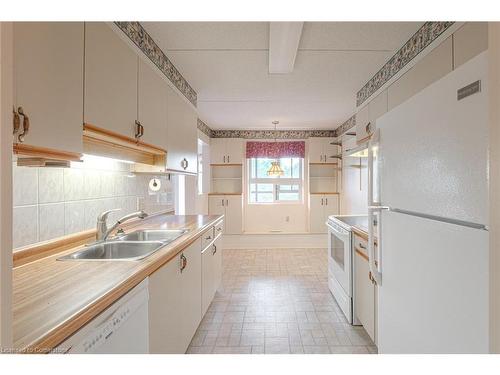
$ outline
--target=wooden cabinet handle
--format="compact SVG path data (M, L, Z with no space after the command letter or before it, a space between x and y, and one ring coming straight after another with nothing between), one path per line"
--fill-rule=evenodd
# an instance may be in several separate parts
M18 138L18 142L23 143L26 135L28 134L30 126L30 122L29 118L24 112L22 107L18 107L18 114L21 116L23 116L23 130L21 134L19 134Z
M189 164L187 159L185 157L181 162L181 167L185 170L187 169Z
M135 120L136 129L135 134L135 138L138 139L142 137L143 133L142 126L140 122L141 121Z
M180 259L181 265L180 272L181 270L181 274L186 267L187 265L187 258L183 255L185 254L181 254Z

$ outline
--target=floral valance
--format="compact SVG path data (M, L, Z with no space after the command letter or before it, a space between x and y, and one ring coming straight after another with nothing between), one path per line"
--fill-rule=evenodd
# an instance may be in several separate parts
M273 158L296 157L305 158L305 141L268 142L249 141L246 145L246 158Z

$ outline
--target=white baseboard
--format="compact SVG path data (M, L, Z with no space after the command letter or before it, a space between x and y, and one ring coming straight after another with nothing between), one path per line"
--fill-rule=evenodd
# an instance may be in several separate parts
M286 248L327 248L328 242L327 234L281 234L252 234L230 235L224 234L221 239L221 247L228 249L253 249Z

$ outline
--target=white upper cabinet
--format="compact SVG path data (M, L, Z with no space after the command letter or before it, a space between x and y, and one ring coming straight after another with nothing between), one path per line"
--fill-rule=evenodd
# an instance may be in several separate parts
M316 137L312 137L308 139L309 155L309 163L334 163L339 160L333 156L340 155L340 148L335 144L331 144L336 142L335 138Z
M388 111L388 101L387 90L384 90L363 107L356 115L356 139L358 144L367 142L370 136L376 128L376 120Z
M138 119L143 128L144 133L141 139L144 142L167 149L167 95L168 85L160 75L160 72L156 70L140 58L139 62L138 83Z
M179 94L169 87L167 89L167 168L171 170L190 173L197 173L197 113Z
M135 137L135 122L137 118L137 88L138 56L106 23L85 23L85 91L84 122L93 125L130 137Z
M244 144L244 140L240 138L213 138L210 143L211 163L214 164L242 164L243 160Z
M84 24L80 22L33 22L21 23L15 22L14 27L14 67L15 103L16 111L19 106L29 119L30 127L23 142L30 145L80 153L82 152L82 126L84 55ZM21 128L18 134L22 132L23 117L21 115ZM16 135L15 143L19 141Z

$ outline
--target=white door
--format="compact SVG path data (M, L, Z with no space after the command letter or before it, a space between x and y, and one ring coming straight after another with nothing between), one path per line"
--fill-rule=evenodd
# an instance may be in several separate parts
M308 139L309 159L309 163L324 163L325 161L324 143L324 139L322 138L312 138L312 137Z
M172 170L186 172L197 173L197 118L196 113L184 99L180 97L178 93L169 87L167 89L167 149L167 167Z
M230 234L240 234L242 231L242 199L241 195L234 196L226 195L225 198L225 210L226 216L224 220L225 226L225 233Z
M326 222L325 215L325 196L321 195L311 194L310 197L310 231L313 233L326 233L327 229L325 222Z
M223 195L212 195L214 196L209 196L209 214L212 215L224 215L225 213L225 196Z
M132 49L122 41L108 25L104 23L89 22L85 24L85 97L84 122L130 137L135 137L135 122L137 118L137 87L138 57Z
M488 353L489 324L488 307L489 303L488 288L488 232L406 215L383 212L382 217L381 253L382 284L378 287L378 347L380 353Z
M354 252L354 294L353 296L355 311L357 317L373 341L375 341L375 288L370 279L368 261L356 252Z
M181 292L180 254L152 274L149 279L149 291L150 295L149 304L149 324L150 352L153 354L180 354L184 353L183 342L181 339L181 332L180 321L182 317Z
M226 138L226 162L230 164L242 164L243 160L243 148L244 143L243 139L237 138Z
M15 98L16 110L20 105L30 121L30 128L24 140L25 144L79 153L82 152L83 97L84 25L80 22L35 22L19 23L15 22L14 27L14 44Z
M202 295L201 284L202 280L201 257L201 239L199 238L181 253L181 258L185 259L185 266L183 270L181 266L181 306L182 316L179 322L181 329L181 344L184 352L186 351L193 336L201 320L202 302Z
M336 194L327 194L329 195L324 195L324 222L326 222L328 218L328 216L333 215L339 215L339 196Z
M226 139L224 138L211 138L210 141L210 163L213 164L222 164L226 163Z
M148 64L140 59L139 62L138 85L138 119L143 127L145 134L141 137L141 141L166 149L167 147L167 91L168 85L160 75L160 73L156 71Z

